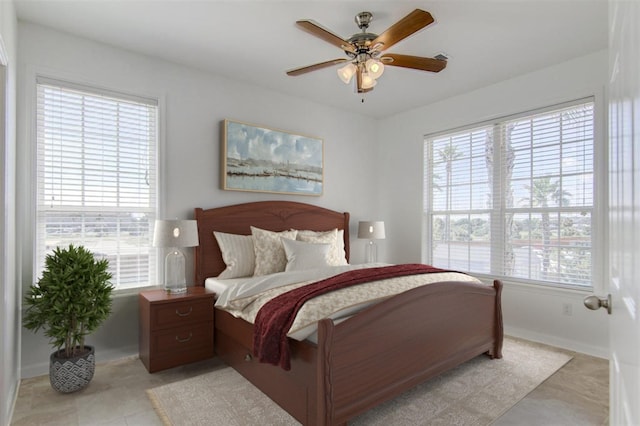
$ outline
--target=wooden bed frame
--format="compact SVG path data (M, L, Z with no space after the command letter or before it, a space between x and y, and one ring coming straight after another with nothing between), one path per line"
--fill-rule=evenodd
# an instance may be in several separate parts
M407 291L369 308L339 324L327 319L319 322L317 344L306 341L300 342L291 339L291 371L255 361L252 355L253 325L221 310L215 309L215 352L229 365L235 369L304 425L339 425L423 382L484 353L493 358L501 358L503 331L501 307L501 284L497 279L492 286L461 282L440 282ZM349 256L349 215L302 203L283 201L267 201L242 204L206 210L195 208L200 244L195 250L196 284L202 286L206 278L217 276L225 267L213 231L249 235L251 225L270 230L305 229L324 231L336 228L344 230L346 255Z

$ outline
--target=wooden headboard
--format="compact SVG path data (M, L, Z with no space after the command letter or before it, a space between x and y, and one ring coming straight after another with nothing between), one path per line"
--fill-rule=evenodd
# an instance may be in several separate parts
M346 257L349 261L349 212L339 212L304 203L285 201L264 201L233 205L205 210L201 208L195 208L195 218L198 223L199 245L195 250L195 285L203 287L205 279L219 275L225 268L221 253L213 232L216 231L235 234L251 235L250 226L256 227L273 231L282 231L291 229L321 231L328 231L336 228L344 230L344 240Z

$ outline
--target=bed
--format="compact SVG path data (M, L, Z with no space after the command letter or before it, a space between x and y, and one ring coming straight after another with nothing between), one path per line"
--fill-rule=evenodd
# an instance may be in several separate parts
M339 323L327 318L318 322L316 341L289 339L291 357L289 370L258 362L253 355L253 324L216 307L215 312L215 353L304 425L339 425L419 384L484 353L492 358L501 358L503 331L501 307L501 283L496 279L492 285L463 282L439 282L416 288L386 299ZM252 226L278 232L292 229L320 231L342 230L345 256L349 260L349 214L303 203L284 201L263 201L209 209L196 208L194 213L198 224L200 244L195 251L195 283L203 287L206 278L218 276L226 267L213 231L250 236Z

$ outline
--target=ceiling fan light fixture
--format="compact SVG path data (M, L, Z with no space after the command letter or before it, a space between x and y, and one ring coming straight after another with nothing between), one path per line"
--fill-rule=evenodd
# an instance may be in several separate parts
M378 78L383 74L384 70L384 66L382 62L378 60L372 58L367 60L365 64L367 71L367 72L373 79L377 79Z
M345 84L349 84L352 78L355 74L357 68L356 67L353 63L350 63L342 67L337 70L337 73L339 77Z
M368 73L364 73L362 74L361 87L363 89L369 89L374 87L377 83L377 81Z

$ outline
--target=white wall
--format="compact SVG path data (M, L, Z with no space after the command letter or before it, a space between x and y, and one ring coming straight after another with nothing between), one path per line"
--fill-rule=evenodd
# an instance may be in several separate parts
M16 119L16 42L17 30L16 15L13 2L0 2L0 50L2 58L0 66L0 103L0 123L0 207L0 383L0 424L9 424L18 390L20 361L20 292L18 288L16 276L17 258L14 247L16 222L15 200L16 188L16 137L15 133Z
M390 117L380 122L379 135L380 210L386 223L387 235L383 248L390 262L421 262L422 196L424 135L455 128L588 96L596 96L596 156L599 166L606 165L606 105L604 88L607 82L607 51L602 51L459 96ZM584 293L580 292L532 287L505 282L503 305L505 328L508 333L600 356L606 356L608 341L608 318L601 312L590 312L581 306ZM596 182L600 199L606 202L606 182ZM606 216L598 228L600 238L605 239ZM572 316L562 315L562 304L571 304ZM604 281L605 271L597 271L596 283ZM595 252L594 257L606 258L607 252Z
M97 85L110 89L160 98L165 148L162 175L165 185L162 194L166 217L191 218L194 206L207 208L243 202L273 199L284 199L311 203L332 209L349 211L353 218L351 231L355 237L354 223L367 218L376 205L375 181L377 176L369 166L376 157L375 150L370 149L376 138L375 120L326 107L192 69L71 36L31 24L19 23L19 121L18 126L20 174L20 216L25 219L20 223L23 259L21 267L24 272L21 282L24 289L37 278L31 276L33 231L32 202L33 114L34 77L38 74ZM220 121L226 118L243 121L324 138L325 171L324 196L311 197L224 191L219 189ZM137 296L117 296L114 302L114 311L109 320L87 342L97 345L97 361L137 353ZM50 349L44 337L23 330L22 373L24 377L46 372ZM352 259L356 262L363 261L363 245L352 240Z

